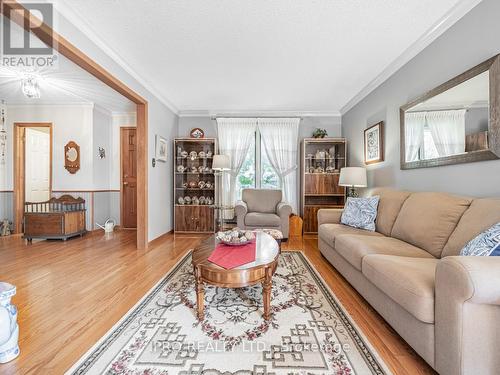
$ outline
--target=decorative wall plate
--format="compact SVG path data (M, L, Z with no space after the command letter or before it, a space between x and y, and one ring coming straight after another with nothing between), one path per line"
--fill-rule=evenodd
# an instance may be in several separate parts
M195 128L191 130L190 135L191 138L195 138L199 139L200 138L204 138L204 131L202 129L198 128Z
M69 173L74 174L80 169L80 147L73 141L69 141L64 148L65 162L65 167Z

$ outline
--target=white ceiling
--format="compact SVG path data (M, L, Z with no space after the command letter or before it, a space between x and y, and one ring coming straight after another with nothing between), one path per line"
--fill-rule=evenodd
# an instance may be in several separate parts
M337 113L374 87L423 48L481 0L217 0L58 0L55 5L60 12L120 60L171 106L181 111L292 111Z
M4 67L0 65L0 99L5 100L7 104L31 104L35 105L48 104L73 104L92 103L110 112L127 112L136 111L133 103L61 55L58 55L58 62L55 68L36 69L35 73L40 77L40 85L41 99L30 99L25 97L21 90L21 79L23 70ZM14 26L13 31L13 39L22 35L20 27Z

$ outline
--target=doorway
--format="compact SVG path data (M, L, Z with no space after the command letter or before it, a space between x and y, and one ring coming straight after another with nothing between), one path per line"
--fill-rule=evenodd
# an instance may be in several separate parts
M121 186L120 190L121 208L121 226L125 229L137 229L137 129L134 127L120 127L120 151L121 155L120 159L121 165Z
M104 83L136 104L137 128L137 166L137 193L136 200L137 222L137 249L147 249L148 245L148 156L148 101L121 81L59 34L15 0L1 2L0 13L36 36L47 45L52 47L61 54ZM42 26L31 29L33 22Z
M15 233L23 233L22 227L25 202L42 202L50 199L52 190L52 123L14 123L14 173Z

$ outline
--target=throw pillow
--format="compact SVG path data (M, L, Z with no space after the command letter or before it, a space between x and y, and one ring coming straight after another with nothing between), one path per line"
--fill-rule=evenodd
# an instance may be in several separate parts
M465 246L461 251L460 255L465 256L500 256L500 223L497 223L485 231L481 233L465 245Z
M375 231L375 220L377 216L377 211L379 200L379 195L367 198L356 198L348 197L344 210L341 217L341 222L342 224L357 228L371 231Z

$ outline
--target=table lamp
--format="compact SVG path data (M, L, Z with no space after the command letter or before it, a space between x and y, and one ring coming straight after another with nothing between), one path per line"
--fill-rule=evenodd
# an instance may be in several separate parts
M367 187L367 180L366 169L362 167L345 167L340 170L339 186L349 187L348 193L348 197L358 197L358 194L356 190L357 187Z

